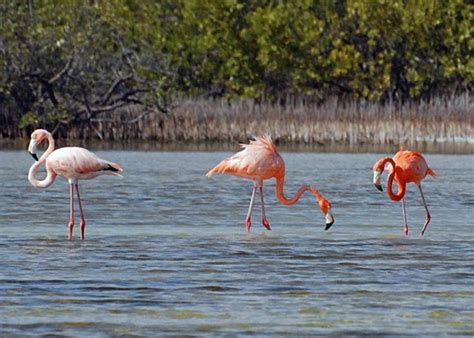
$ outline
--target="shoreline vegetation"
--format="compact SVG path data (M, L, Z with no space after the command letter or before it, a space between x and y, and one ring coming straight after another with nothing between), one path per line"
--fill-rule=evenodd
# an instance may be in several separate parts
M469 95L466 94L445 100L440 99L400 106L393 104L381 104L366 102L342 102L336 98L328 100L321 104L305 104L302 100L283 105L265 103L259 104L252 100L246 100L230 102L224 99L212 100L186 100L168 115L160 114L150 115L131 125L123 122L135 119L138 114L131 109L122 113L117 113L98 121L97 131L103 132L105 139L157 140L164 143L180 141L189 142L244 142L253 135L270 134L276 142L313 145L344 144L348 145L367 144L371 145L400 144L420 142L437 143L442 142L461 143L474 141L473 124L474 105ZM82 138L81 130L73 130L70 135L74 138Z
M57 148L68 146L80 146L95 151L149 151L172 152L222 152L235 153L241 149L239 142L199 142L195 143L179 141L175 142L164 143L156 141L110 141L59 139L56 143ZM370 145L366 144L358 145L336 144L316 145L276 142L278 151L282 153L290 152L305 153L317 152L322 153L379 153L394 154L400 149L400 145ZM469 155L474 154L474 143L438 143L416 142L404 146L405 149L418 151L425 154L446 154ZM22 138L20 139L0 139L0 151L27 151L29 140ZM30 156L25 152L25 156Z
M302 151L344 151L355 152L397 150L400 146L431 152L474 153L474 106L469 92L452 97L432 99L428 102L409 103L402 105L391 103L384 104L356 101L342 101L337 98L330 99L321 104L305 103L302 99L289 101L284 105L258 102L254 100L229 101L224 99L181 99L174 109L168 113L145 113L137 106L103 114L89 124L79 124L57 129L55 136L63 145L81 142L99 149L180 150L213 150L230 149L256 135L269 134L283 150ZM2 148L15 148L22 145L29 135L26 130L17 142L3 140L0 144ZM111 141L100 145L99 140Z
M362 0L328 2L187 0L133 1L120 0L76 2L48 0L44 1L7 1L0 5L0 140L26 139L35 128L46 128L61 142L76 140L154 144L158 147L172 145L217 145L246 143L251 136L269 134L280 147L338 148L389 147L424 145L431 147L471 146L474 142L472 91L474 80L472 5L462 0L442 2L370 1Z

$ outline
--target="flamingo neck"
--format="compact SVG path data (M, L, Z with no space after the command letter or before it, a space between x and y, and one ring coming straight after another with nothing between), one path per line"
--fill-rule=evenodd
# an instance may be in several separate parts
M57 175L51 169L46 166L47 175L44 180L39 180L35 177L40 168L46 161L47 157L54 151L55 147L54 139L49 132L47 136L48 142L48 147L41 157L30 167L28 178L30 182L34 187L41 188L45 188L53 183Z
M388 177L387 186L387 193L390 199L394 201L399 201L404 197L406 190L406 183L402 180L401 180L399 175L398 174L401 170L401 168L396 165L395 161L391 158L385 158L383 164L384 166L386 162L391 164L393 169L389 175ZM398 190L396 194L394 193L393 188L393 182L397 173L398 178L396 182L398 186Z
M301 186L292 198L288 199L284 193L284 176L276 177L276 196L280 202L285 205L292 205L296 203L301 197L303 193L307 191L311 191L319 203L322 199L321 194L314 187L306 185Z

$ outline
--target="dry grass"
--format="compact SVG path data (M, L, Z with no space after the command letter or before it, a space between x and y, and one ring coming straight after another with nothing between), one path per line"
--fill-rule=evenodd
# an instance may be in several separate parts
M474 106L469 93L445 99L435 99L429 102L413 103L400 106L393 104L382 105L364 102L341 102L336 98L328 100L322 105L306 104L301 100L284 106L266 103L258 104L252 100L246 100L229 102L223 99L215 100L193 99L182 100L178 107L169 114L150 114L134 123L125 123L140 115L141 112L130 109L126 111L112 113L95 123L105 139L138 140L158 140L162 142L188 141L193 142L206 142L210 141L229 142L246 141L250 136L266 133L271 134L274 140L281 143L320 144L346 144L350 145L363 144L411 144L415 142L474 142L473 118ZM93 137L93 131L81 128L72 128L66 137L74 138Z

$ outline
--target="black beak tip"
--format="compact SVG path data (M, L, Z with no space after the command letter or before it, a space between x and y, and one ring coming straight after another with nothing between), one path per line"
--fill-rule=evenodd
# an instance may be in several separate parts
M328 223L327 222L324 230L326 231L329 230L334 223L334 219L333 218L332 222Z
M381 185L375 184L374 183L375 187L380 191L383 192L383 189Z
M39 160L36 154L35 153L31 153L30 151L30 155L37 161Z

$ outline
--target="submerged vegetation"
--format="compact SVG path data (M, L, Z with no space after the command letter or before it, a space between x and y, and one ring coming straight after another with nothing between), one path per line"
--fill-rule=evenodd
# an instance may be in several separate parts
M473 135L473 125L471 88L474 76L473 5L462 0L405 2L401 1L301 1L177 0L149 1L118 0L89 2L45 0L41 1L8 1L0 5L0 137L19 137L27 135L33 128L44 127L63 137L74 138L183 140L198 141L246 140L250 135L265 132L273 134L276 139L306 143L401 143L419 140L431 141L467 139Z

